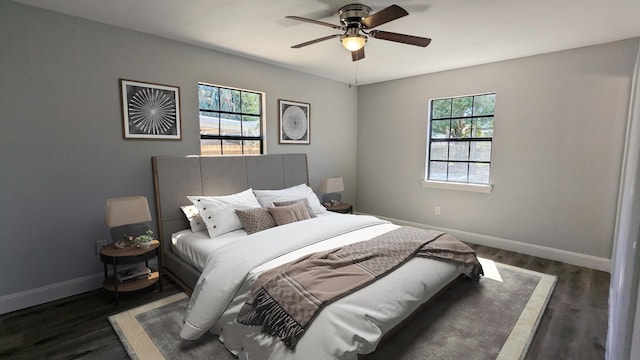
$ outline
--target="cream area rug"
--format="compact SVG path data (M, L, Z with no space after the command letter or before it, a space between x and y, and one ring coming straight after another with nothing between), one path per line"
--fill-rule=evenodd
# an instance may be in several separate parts
M423 359L492 359L511 360L524 358L556 283L557 277L494 262L480 258L485 274L478 285L464 279L456 282L432 301L411 321L366 359L416 360ZM187 294L181 293L111 316L109 320L130 357L136 359L235 359L213 335L207 334L197 341L186 341L179 338L180 327L188 301Z

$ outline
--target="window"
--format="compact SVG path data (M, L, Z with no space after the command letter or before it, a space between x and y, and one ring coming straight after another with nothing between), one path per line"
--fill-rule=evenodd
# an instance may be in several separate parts
M200 83L198 87L201 155L235 155L262 154L264 148L263 129L263 109L264 93L253 91L230 88L215 85Z
M429 130L427 146L428 160L426 180L473 184L482 184L489 185L495 101L495 92L478 95L436 99L430 101Z

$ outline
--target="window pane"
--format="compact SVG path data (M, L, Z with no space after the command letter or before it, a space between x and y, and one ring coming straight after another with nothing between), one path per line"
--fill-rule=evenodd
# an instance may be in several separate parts
M242 140L222 140L222 150L224 155L241 155L243 154L242 149Z
M484 115L493 115L495 106L495 94L488 94L486 95L474 96L473 116Z
M241 92L242 100L242 112L248 114L252 114L259 115L261 111L260 95L256 93L245 92Z
M222 113L224 114L220 114L220 119L221 135L230 136L241 136L241 116L236 114L226 114Z
M215 112L211 113L207 112L200 112L199 118L200 124L200 135L219 135L219 113Z
M473 97L469 96L470 97L452 98L452 117L461 117L472 116L473 112L472 111Z
M430 156L430 160L448 160L447 155L448 157L448 142L432 142L431 145Z
M474 119L473 133L473 137L493 137L493 117L484 117L480 118Z
M460 119L456 120L451 120L451 124L450 135L451 138L466 138L471 137L471 126L472 122L471 119Z
M469 159L469 141L464 141L462 142L451 142L449 145L449 160L453 160L466 161Z
M491 141L476 141L471 142L470 155L470 159L468 160L475 161L490 161L491 157Z
M447 180L457 182L467 182L468 163L449 163L448 170L448 175Z
M429 175L429 179L432 180L441 180L446 181L447 179L447 163L445 162L437 162L431 161L430 164Z
M432 119L443 118L449 118L451 115L451 99L442 99L438 100L432 100Z
M469 163L469 182L487 184L489 183L489 179L490 165L482 163Z
M261 92L238 90L219 86L206 84L198 84L199 108L199 118L201 129L201 154L216 155L261 154L263 149L263 113L262 104L264 100Z
M260 121L260 116L242 116L242 136L260 136L261 132Z
M431 122L431 138L447 138L449 133L449 127L450 121L448 120L435 120Z
M206 110L219 110L219 95L218 88L211 86L198 84L199 98L199 108Z
M440 180L465 183L471 182L475 183L488 184L491 159L495 103L495 93L484 94L432 100L430 104L428 146L428 180Z
M244 149L244 154L247 154L256 155L261 153L260 145L260 141L254 140L245 140L243 144L244 144L243 151Z
M220 110L222 111L237 112L241 112L240 101L240 91L236 90L221 88L220 91Z
M213 140L201 139L201 155L222 155L221 148L221 140Z

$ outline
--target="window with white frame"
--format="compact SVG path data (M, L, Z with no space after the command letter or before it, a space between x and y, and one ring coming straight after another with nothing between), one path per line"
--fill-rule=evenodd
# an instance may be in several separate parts
M430 100L429 123L427 141L427 151L428 155L426 180L431 181L476 184L490 184L491 152L492 146L495 103L495 92L485 94L435 99Z
M203 83L198 83L201 155L235 155L262 154L264 150L263 126L264 116L263 109L264 93L256 91L244 90Z

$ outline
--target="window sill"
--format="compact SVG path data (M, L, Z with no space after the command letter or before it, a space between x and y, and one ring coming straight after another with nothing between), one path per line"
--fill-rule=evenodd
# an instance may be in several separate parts
M423 187L441 189L451 190L466 191L484 193L492 193L493 184L474 184L464 183L448 182L428 180L423 180L422 183Z

